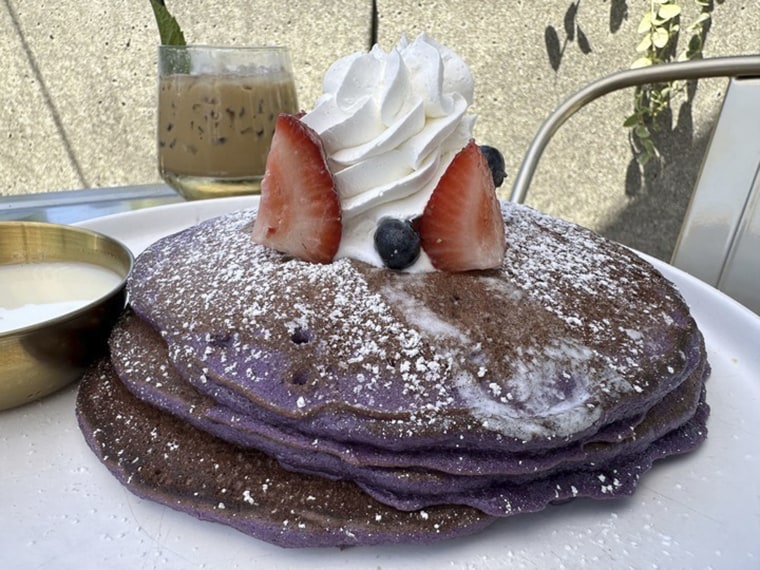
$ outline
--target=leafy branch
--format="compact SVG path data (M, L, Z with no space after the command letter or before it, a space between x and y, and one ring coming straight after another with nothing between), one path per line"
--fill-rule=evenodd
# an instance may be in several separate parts
M175 18L169 11L165 4L164 0L150 0L160 36L161 45L166 46L186 46L186 40L179 24ZM173 51L165 55L165 59L160 62L159 67L167 66L165 68L174 73L182 74L190 72L191 66L190 57L189 53L184 50Z
M183 33L177 21L171 14L165 5L164 0L150 0L158 28L161 42L162 45L186 45L186 41Z
M642 37L636 49L639 56L632 65L633 69L672 61L676 56L679 61L701 58L707 23L711 20L712 0L694 0L699 10L698 18L685 29L689 35L686 49L678 56L677 45L680 34L682 9L676 0L649 0L649 10L644 14L637 31ZM685 88L682 82L667 82L650 84L636 87L634 94L634 112L624 121L624 126L630 129L630 135L633 148L637 151L639 161L642 166L651 160L660 156L652 137L652 132L657 129L660 114L670 107L672 96Z

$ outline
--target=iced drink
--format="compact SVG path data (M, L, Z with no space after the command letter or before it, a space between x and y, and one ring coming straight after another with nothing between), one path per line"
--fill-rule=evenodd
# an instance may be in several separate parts
M161 73L159 79L158 116L158 154L159 170L163 178L186 198L192 199L255 193L259 190L277 115L282 112L294 113L298 111L295 83L288 67L269 70L258 66L242 71L207 69L193 72ZM222 62L229 65L229 57Z

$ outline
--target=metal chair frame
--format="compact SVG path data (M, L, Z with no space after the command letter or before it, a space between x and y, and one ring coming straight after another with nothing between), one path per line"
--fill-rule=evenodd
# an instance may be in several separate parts
M760 56L748 55L671 63L621 71L596 80L569 97L550 114L540 127L524 158L514 182L510 200L521 203L525 201L531 181L543 152L554 134L570 117L589 103L611 92L644 84L718 77L731 78L718 121L714 129L671 261L673 265L720 289L760 314Z

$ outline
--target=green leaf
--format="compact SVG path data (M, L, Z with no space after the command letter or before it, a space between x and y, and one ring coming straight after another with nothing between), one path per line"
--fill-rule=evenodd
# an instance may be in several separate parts
M641 57L633 62L631 68L634 69L640 68L652 65L653 62L652 62L651 58L647 57Z
M631 128L637 126L641 120L640 114L636 113L626 118L622 126L626 128Z
M702 27L704 23L705 23L711 19L711 15L709 13L703 12L698 17L694 22L687 27L687 31L692 32Z
M652 45L652 39L650 35L645 35L642 39L636 48L636 53L643 53L648 51Z
M639 157L639 164L643 167L654 157L652 154L648 153L645 152L644 154Z
M150 0L153 10L159 31L161 43L163 45L178 45L183 46L187 44L183 33L177 21L170 13L162 1L154 0Z
M648 128L644 125L639 125L635 127L634 132L639 139L643 141L649 139L651 135Z
M660 104L661 107L667 107L671 96L673 93L673 89L670 84L666 84L652 92L657 95L653 97L655 102Z
M649 31L652 25L652 12L646 12L641 21L637 30L639 34L645 33Z
M664 21L668 21L673 19L681 14L681 7L676 4L664 4L659 7L657 14L658 18Z
M670 39L670 35L668 33L665 29L659 28L654 33L652 37L652 42L656 48L661 49L667 46Z

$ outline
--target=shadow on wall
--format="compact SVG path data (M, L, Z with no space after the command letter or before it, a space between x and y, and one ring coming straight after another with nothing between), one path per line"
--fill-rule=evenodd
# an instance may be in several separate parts
M652 135L661 154L660 160L650 160L643 169L634 155L631 159L626 173L625 192L629 199L626 206L613 221L597 231L606 237L620 242L666 261L670 259L694 188L696 184L703 159L709 143L709 133L695 139L692 112L692 100L697 88L695 84L689 87L690 97L681 105L676 121L670 109L661 116L660 127Z
M559 34L554 26L549 25L545 28L544 37L545 44L550 64L555 73L559 71L567 46L573 42L577 42L578 47L582 54L587 55L593 51L591 46L587 37L577 20L577 16L581 1L579 0L571 3L565 13L563 20L563 29L565 36L561 42Z
M686 101L680 105L676 122L671 108L665 109L651 128L653 141L660 154L659 160L650 160L642 167L635 146L631 143L631 156L625 177L625 193L629 202L615 219L597 231L606 237L667 261L671 257L709 141L709 135L694 140L693 102L697 89L697 81L685 83ZM544 31L544 39L549 62L555 73L559 70L567 48L574 42L583 56L589 55L593 50L578 21L578 16L581 0L576 0L570 4L564 15L562 27L565 36L561 40L557 29L550 24ZM610 0L609 32L615 34L629 15L627 0ZM703 44L710 29L710 19L704 27L701 38ZM621 135L625 133L621 116ZM713 4L709 4L708 11L712 12Z
M586 35L578 22L577 17L580 6L582 0L576 0L570 4L563 17L563 29L565 36L561 42L557 28L549 24L545 29L544 40L550 65L555 72L559 70L565 51L569 44L576 42L578 47L582 54L587 55L594 51ZM628 17L628 11L627 0L611 0L609 16L609 31L613 34L617 32Z

